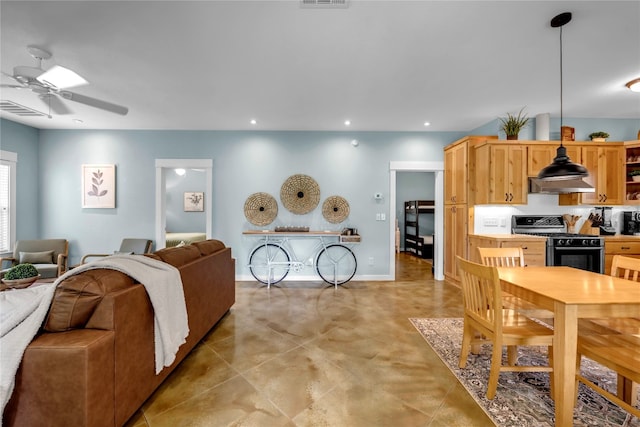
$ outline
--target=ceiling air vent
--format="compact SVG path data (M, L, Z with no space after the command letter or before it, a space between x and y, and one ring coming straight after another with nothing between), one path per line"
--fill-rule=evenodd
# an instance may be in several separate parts
M48 116L44 113L7 100L0 100L0 110L15 114L21 116L25 117L29 117Z
M348 8L350 0L300 0L301 7L306 8Z

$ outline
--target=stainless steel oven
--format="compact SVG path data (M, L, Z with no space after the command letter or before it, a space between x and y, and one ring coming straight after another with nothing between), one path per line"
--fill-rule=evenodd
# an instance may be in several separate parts
M567 266L604 274L604 238L597 236L566 233L566 228L562 216L543 216L513 215L512 220L512 233L538 235L547 237L546 254L546 266Z
M592 236L577 235L568 237L560 236L549 237L547 243L546 260L546 264L550 266L567 266L603 274L604 272L604 245L603 238L598 236Z

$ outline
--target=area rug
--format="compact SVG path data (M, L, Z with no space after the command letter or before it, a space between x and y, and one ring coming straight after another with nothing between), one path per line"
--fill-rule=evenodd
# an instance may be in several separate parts
M411 318L410 320L432 348L494 422L499 426L554 426L554 403L550 396L548 372L501 372L496 397L491 401L485 397L489 374L491 346L483 346L479 355L470 354L465 370L458 368L461 344L463 321L459 318ZM580 384L577 404L574 413L574 426L617 426L640 427L640 419L632 416L582 384ZM581 370L584 376L615 393L616 374L592 361L583 359ZM520 347L519 364L547 365L546 348L538 347ZM502 356L506 361L506 350Z

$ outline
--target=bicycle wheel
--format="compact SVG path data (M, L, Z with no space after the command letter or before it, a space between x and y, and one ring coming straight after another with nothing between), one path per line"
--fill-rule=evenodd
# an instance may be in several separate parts
M324 281L331 284L336 285L342 284L349 281L355 274L357 266L356 258L352 251L344 245L338 244L332 244L320 251L316 260L316 268L317 272Z
M257 281L270 285L279 282L285 278L289 272L290 258L287 252L280 245L268 243L269 244L262 244L254 249L250 255L249 266L250 271Z

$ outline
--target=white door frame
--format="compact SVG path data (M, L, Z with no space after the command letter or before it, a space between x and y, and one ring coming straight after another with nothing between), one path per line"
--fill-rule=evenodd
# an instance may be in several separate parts
M205 186L204 209L206 220L206 227L205 231L207 239L210 239L212 234L212 187L212 159L155 159L156 175L156 194L155 239L156 249L160 249L166 247L166 172L177 168L190 169L205 169Z
M395 279L395 240L396 206L396 172L435 172L435 201L434 228L435 232L433 257L434 277L437 280L444 280L443 267L443 259L444 255L443 246L443 236L444 228L443 224L444 188L444 162L425 162L403 161L390 161L390 187L389 191L390 197L390 228L389 232L390 250L390 257L389 261L390 269L390 276Z

